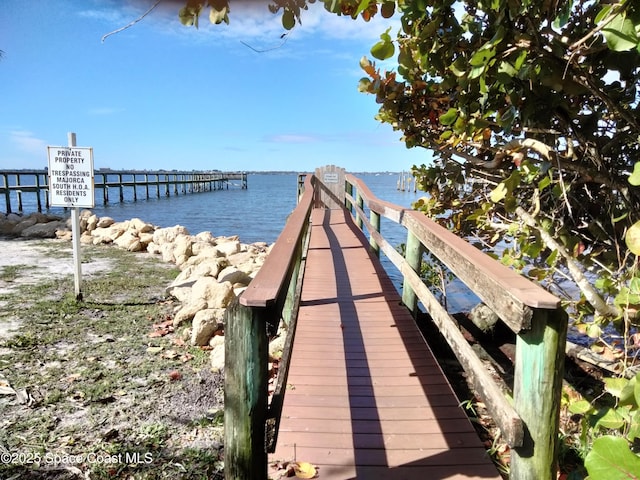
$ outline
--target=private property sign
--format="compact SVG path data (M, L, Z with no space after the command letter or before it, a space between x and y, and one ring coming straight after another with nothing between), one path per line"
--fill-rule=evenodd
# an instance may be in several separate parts
M70 147L48 146L48 163L50 206L73 207L94 208L94 184L93 149L89 147Z

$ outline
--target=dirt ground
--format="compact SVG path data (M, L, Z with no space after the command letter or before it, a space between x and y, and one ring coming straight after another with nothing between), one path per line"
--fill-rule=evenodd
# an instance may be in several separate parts
M74 266L71 243L58 241L0 239L0 479L101 479L222 478L223 465L222 438L223 375L209 369L209 351L185 344L183 332L173 332L170 326L175 306L164 290L178 272L151 255L127 253L115 247L81 247L83 301L76 301L74 289Z

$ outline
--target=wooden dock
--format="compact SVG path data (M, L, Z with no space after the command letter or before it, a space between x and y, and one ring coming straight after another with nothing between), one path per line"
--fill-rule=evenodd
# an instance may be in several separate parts
M501 478L412 318L378 260L369 253L368 242L345 210L315 209L312 214L312 228L299 313L276 450L270 460L310 462L318 467L319 479L497 479Z
M118 201L123 202L127 197L136 202L140 198L149 198L211 191L227 189L232 186L244 189L248 187L246 172L196 171L149 171L100 169L94 172L94 182L95 196L99 197L97 190L101 190L101 203L105 205ZM13 210L11 197L15 194L18 212L23 212L23 196L27 194L34 195L36 207L39 212L49 208L49 179L47 170L0 170L0 195L5 201L5 212L10 214ZM116 191L117 201L111 193ZM94 199L98 204L98 198Z
M376 198L360 179L331 164L299 181L299 201L257 276L225 313L225 479L230 480L268 480L270 465L296 461L318 466L318 479L428 479L501 478L413 320L420 303L455 354L476 396L481 399L509 449L509 477L513 480L553 480L557 478L559 419L567 325L567 317L559 299L481 251L422 214ZM491 374L460 330L458 324L420 276L425 249L473 291L516 335L514 370L508 386ZM269 339L283 323L287 333L273 393L268 397ZM406 227L407 239L403 255L380 233L381 217ZM401 299L376 257L383 252L403 276Z

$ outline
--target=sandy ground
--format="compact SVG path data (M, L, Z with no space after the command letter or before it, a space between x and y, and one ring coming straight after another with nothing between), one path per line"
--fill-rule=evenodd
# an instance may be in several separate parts
M21 284L36 284L44 279L73 277L74 273L74 265L72 245L69 241L16 239L0 238L0 295L12 294ZM20 320L16 318L9 318L2 314L2 307L7 304L0 299L0 339L5 339L16 334L20 326ZM98 260L84 263L81 266L83 277L110 269L110 262L106 260ZM9 281L2 279L2 273L6 267L24 266L29 268L20 269L16 277Z

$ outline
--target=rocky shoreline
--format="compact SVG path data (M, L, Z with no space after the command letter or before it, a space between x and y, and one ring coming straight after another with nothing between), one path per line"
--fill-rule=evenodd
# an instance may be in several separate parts
M215 236L208 232L202 232L192 236L184 226L158 227L136 218L120 222L108 217L99 217L90 210L82 210L80 214L81 244L116 246L131 252L140 252L160 256L163 261L175 264L182 271L167 289L167 293L178 301L170 330L192 345L211 348L211 369L219 372L224 366L224 313L233 300L247 287L265 261L271 247L263 242L248 244L242 243L238 236ZM71 240L72 236L70 219L44 213L33 213L28 215L0 214L0 235L10 237ZM276 338L270 347L270 354L275 357L282 348L280 338Z

